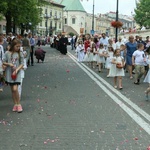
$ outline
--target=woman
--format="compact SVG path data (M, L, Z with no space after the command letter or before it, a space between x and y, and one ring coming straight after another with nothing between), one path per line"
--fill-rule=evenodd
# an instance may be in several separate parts
M133 77L132 72L133 68L132 61L132 54L135 53L133 52L137 50L137 43L135 41L133 36L131 36L133 35L129 36L129 42L126 43L126 65L127 65L130 77L131 80Z

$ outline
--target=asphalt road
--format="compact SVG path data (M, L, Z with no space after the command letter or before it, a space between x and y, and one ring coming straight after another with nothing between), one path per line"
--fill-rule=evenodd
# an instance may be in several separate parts
M68 55L62 55L56 50L46 46L42 48L47 51L46 58L44 63L36 63L32 66L28 67L23 84L23 90L21 102L24 110L21 114L15 113L11 111L13 104L11 98L10 88L6 86L3 93L0 93L0 150L12 150L16 149L21 150L146 150L150 143L150 101L146 102L144 99L144 91L148 84L142 83L139 85L134 85L132 80L130 80L127 73L123 80L123 90L120 91L113 88L113 78L106 78L106 72L104 69L103 73L98 73L97 69L92 69L88 66L86 66L77 62L74 56L75 53L68 48Z

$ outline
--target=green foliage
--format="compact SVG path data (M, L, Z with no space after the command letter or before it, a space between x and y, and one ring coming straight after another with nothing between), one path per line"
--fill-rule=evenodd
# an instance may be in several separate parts
M141 26L145 25L143 26L147 27L150 27L150 12L149 8L150 4L150 0L139 0L141 1L137 4L137 8L135 10L135 19L137 23Z
M75 35L73 34L75 33L71 32L67 35L70 35L71 37Z
M0 4L1 4L0 9L0 14L1 14L5 17L7 22L7 26L9 26L9 28L6 27L6 29L10 30L11 26L10 24L13 24L11 23L12 21L14 25L15 23L15 26L20 27L21 24L27 24L31 23L32 24L31 28L33 29L41 20L40 15L40 11L39 6L41 6L46 4L48 3L44 0L0 0L1 1ZM10 31L5 31L8 32Z

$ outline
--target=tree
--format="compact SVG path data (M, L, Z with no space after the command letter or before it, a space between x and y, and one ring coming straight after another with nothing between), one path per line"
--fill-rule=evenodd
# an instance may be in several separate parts
M39 6L40 6L46 3L45 0L12 0L14 1L7 0L3 0L1 3L0 12L6 19L6 33L11 32L12 27L13 27L15 31L16 26L22 28L22 29L27 28L30 24L31 26L29 27L33 28L39 23L41 19L40 18L40 11Z
M135 20L142 28L142 26L149 27L150 27L150 13L149 8L150 4L150 0L140 0L139 4L138 2L137 4L137 8L135 10Z

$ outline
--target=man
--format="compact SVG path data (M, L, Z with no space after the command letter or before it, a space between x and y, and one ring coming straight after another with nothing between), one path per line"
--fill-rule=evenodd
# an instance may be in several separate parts
M35 39L33 38L31 33L29 33L29 37L31 49L30 52L29 65L30 63L30 57L31 59L31 64L33 67L34 61L34 56L33 58L34 53Z
M137 43L137 44L142 43L144 46L144 50L146 47L146 43L142 40L142 36L140 35L139 34L139 39Z
M102 33L102 37L100 39L99 43L101 44L102 43L103 44L105 49L106 49L109 43L108 40L108 36L107 38L105 33Z
M120 49L120 47L121 45L125 45L123 41L122 43L122 38L120 36L117 43L116 41L116 49Z
M64 37L66 36L62 35L59 41L60 43L60 52L65 55L67 54L67 48L68 40Z
M28 35L26 32L22 41L22 45L24 49L25 49L27 53L26 60L28 67L30 64L29 65L30 56L30 51L31 49L30 45L30 41L28 37Z

